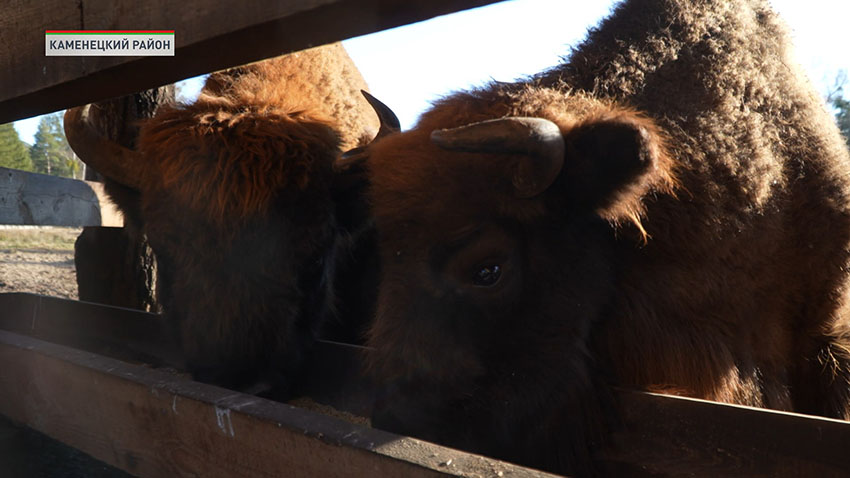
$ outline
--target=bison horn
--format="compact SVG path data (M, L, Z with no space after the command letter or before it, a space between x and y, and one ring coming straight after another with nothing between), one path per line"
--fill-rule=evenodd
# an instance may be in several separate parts
M392 110L385 104L373 96L365 90L361 90L361 92L369 103L373 108L378 116L380 121L380 128L375 138L376 139L392 134L400 132L400 121Z
M362 94L375 111L380 121L380 128L373 141L386 136L400 132L400 122L394 112L385 104L364 90L360 90ZM368 158L368 145L355 148L342 154L335 164L336 170L345 170L356 164L360 163Z
M82 161L106 177L128 187L139 190L141 182L138 169L141 162L141 154L104 137L95 131L88 118L90 105L68 109L64 118L64 126L66 137L70 146Z
M518 197L527 198L535 196L546 190L555 180L563 166L565 150L565 143L559 127L551 121L541 118L507 117L474 123L451 129L434 130L431 135L432 142L445 150L481 153L521 154L525 156L517 165L513 174L512 182Z

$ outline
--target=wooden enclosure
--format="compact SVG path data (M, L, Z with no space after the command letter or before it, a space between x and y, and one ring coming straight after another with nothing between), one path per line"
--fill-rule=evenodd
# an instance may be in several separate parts
M178 350L170 344L159 316L143 312L15 292L0 297L0 389L10 391L0 399L0 414L81 450L94 457L136 476L279 476L284 469L287 476L375 476L542 477L554 475L396 435L293 406L197 382L180 373L181 359ZM850 466L845 444L850 443L850 423L834 420L668 396L621 390L616 392L624 420L611 448L600 451L601 461L616 469L640 469L663 476L845 477ZM322 341L307 361L309 378L299 392L317 403L359 416L368 415L371 386L360 374L358 347Z
M0 415L45 434L131 474L143 477L202 476L262 476L541 477L554 475L385 432L304 409L196 382L177 372L183 363L158 316L141 312L26 294L0 294ZM208 72L489 3L495 0L262 0L251 2L224 0L147 1L113 0L11 0L0 23L0 123L139 91ZM850 423L813 417L630 391L617 391L624 420L610 450L599 451L614 470L620 465L652 475L793 477L800 476L838 477L850 474ZM122 224L98 184L0 169L0 224L113 226ZM44 29L175 29L177 47L175 57L125 58L44 57ZM314 401L351 414L368 415L371 387L359 373L359 351L351 346L322 342L308 362L312 379L301 392Z

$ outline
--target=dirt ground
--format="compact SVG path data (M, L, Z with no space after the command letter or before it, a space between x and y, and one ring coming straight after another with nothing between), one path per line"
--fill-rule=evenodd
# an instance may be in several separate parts
M77 291L73 252L74 241L82 230L78 228L0 226L0 293L11 292L29 292L65 298L77 299Z

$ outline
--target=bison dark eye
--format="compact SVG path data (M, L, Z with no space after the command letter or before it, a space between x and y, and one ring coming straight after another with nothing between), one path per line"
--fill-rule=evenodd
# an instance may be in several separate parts
M497 264L489 264L478 268L475 272L472 279L474 284L478 286L487 287L495 285L499 281L501 274L501 267Z

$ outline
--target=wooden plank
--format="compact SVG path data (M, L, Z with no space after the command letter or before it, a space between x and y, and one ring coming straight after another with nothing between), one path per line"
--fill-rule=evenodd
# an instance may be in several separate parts
M169 328L164 322L161 316L137 310L27 293L0 293L0 310L5 311L0 316L0 329L25 334L30 336L130 362L140 362L155 366L167 366L179 369L184 368L182 355L169 333Z
M600 452L599 458L626 476L636 468L663 476L753 476L776 477L811 476L845 476L850 467L850 457L846 453L846 444L850 442L850 423L817 417L723 404L693 399L615 389L615 396L620 405L622 428L614 434L612 447ZM20 293L0 295L0 329L18 331L44 338L83 347L125 343L124 349L111 348L104 353L131 354L130 360L154 356L165 365L180 361L162 351L169 348L158 343L166 334L158 316L143 312ZM371 407L371 384L360 375L362 348L321 341L305 361L307 379L299 387L300 392L316 402L364 416Z
M850 439L850 423L826 418L711 402L703 400L631 391L617 390L624 429L615 436L616 447L606 454L611 461L638 464L645 471L663 476L788 478L805 476L830 477L847 477L850 472L850 455L846 452Z
M260 0L249 2L233 2L229 0L185 0L178 2L163 0L140 2L133 0L81 0L74 2L59 0L11 0L12 4L4 9L7 13L0 22L0 124L15 120L156 87L189 77L302 49L402 25L465 9L486 5L501 0ZM44 57L45 29L174 29L177 48L173 57Z
M139 363L156 367L168 367L178 370L185 370L184 357L163 316L138 310L21 292L0 294L0 329L17 333L132 363ZM319 340L310 350L304 360L305 374L294 393L299 396L308 396L315 402L367 417L371 411L374 386L361 375L361 358L364 352L364 347Z
M102 183L84 181L33 173L0 167L0 224L15 225L90 226L109 226L120 227L124 222L118 210L105 194Z
M96 460L80 451L52 439L27 427L19 426L0 416L0 469L4 478L51 477L120 478L133 478L129 474Z
M141 311L27 293L0 293L0 329L18 333L133 363L171 367L178 370L185 369L182 353L176 345L162 316ZM374 392L374 386L362 376L361 358L364 352L363 347L319 340L304 359L305 372L294 393L299 396L307 396L316 402L361 416L368 416L371 411Z
M26 113L29 109L23 109L6 100L43 89L37 86L41 84L54 84L68 79L68 75L61 72L71 73L80 68L78 58L52 57L48 62L44 52L45 29L78 29L81 21L80 3L63 0L6 0L3 7L3 14L0 18L0 94L0 124L38 114L50 112L42 109L31 109L42 112L31 115ZM62 109L58 107L50 111ZM40 44L41 49L36 48Z
M352 477L375 476L435 477L548 477L555 476L357 425L260 398L186 380L167 372L139 366L0 330L0 389L13 392L0 394L0 414L75 447L104 462L141 477L201 476L208 477Z

